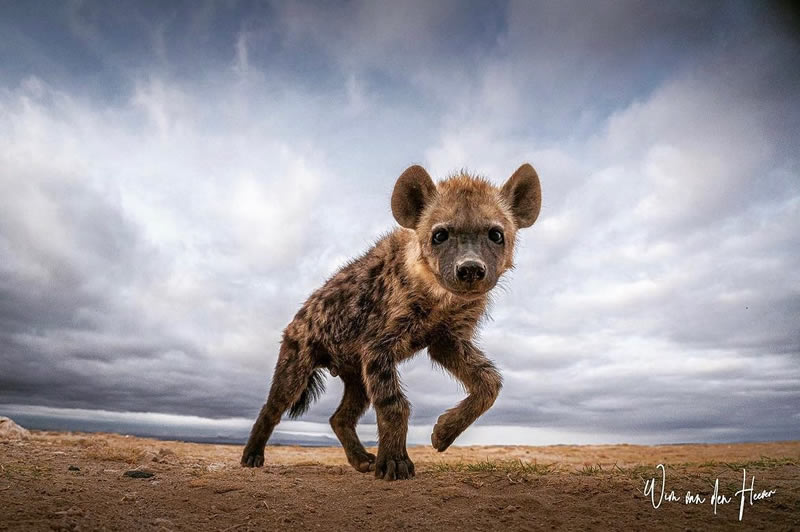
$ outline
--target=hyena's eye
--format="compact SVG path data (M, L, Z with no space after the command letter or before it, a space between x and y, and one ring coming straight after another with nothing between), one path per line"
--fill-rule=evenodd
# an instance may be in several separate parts
M445 229L438 229L433 233L432 240L432 244L440 244L444 242L448 239L449 235L448 231Z
M494 228L490 230L488 235L490 240L497 244L502 244L504 241L504 237L502 231L498 229Z

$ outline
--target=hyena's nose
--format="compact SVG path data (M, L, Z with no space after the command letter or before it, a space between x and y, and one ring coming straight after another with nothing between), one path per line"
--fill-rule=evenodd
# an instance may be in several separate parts
M456 270L456 276L460 281L470 283L482 280L485 276L486 272L486 266L482 262L475 260L465 260L457 265Z

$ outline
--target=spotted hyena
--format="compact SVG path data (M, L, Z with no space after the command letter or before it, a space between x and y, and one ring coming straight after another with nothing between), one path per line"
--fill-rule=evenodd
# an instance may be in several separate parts
M503 273L511 268L518 229L532 226L539 214L541 202L540 180L532 166L524 163L500 189L484 179L461 173L435 184L422 166L411 166L398 179L391 198L391 210L400 227L381 239L364 255L345 266L309 297L285 330L268 398L254 425L240 463L247 467L263 466L265 444L285 411L293 418L302 414L324 389L323 368L344 381L344 397L329 422L343 446L349 463L360 472L374 471L376 477L390 480L414 477L414 466L405 447L410 406L398 376L397 365L426 347L432 360L446 369L465 385L468 397L439 417L431 435L432 446L441 452L495 402L503 380L492 362L473 344L476 327L487 306L489 293ZM371 403L376 410L379 440L377 457L366 451L355 432L356 423Z

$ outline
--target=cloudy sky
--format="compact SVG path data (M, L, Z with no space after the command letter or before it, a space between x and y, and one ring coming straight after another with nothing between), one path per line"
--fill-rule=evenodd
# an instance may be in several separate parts
M505 280L479 342L501 368L506 384L497 403L459 443L530 443L737 441L797 438L800 433L800 54L797 13L752 2L377 2L368 0L343 3L238 2L186 3L3 2L0 12L0 414L143 420L164 424L248 429L266 394L282 329L313 288L395 225L388 204L394 180L411 163L423 164L436 179L464 167L500 183L526 160L537 168L543 185L543 210L536 225L522 233L515 271ZM422 354L400 369L414 408L410 441L425 444L437 415L460 400L464 392ZM323 433L342 392L338 379L329 378L327 394L302 420L278 428ZM374 414L368 413L362 435L374 437Z

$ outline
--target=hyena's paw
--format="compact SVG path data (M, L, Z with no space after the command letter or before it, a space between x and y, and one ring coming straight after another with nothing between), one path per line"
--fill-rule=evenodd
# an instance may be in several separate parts
M375 477L381 479L391 481L396 480L409 479L415 476L415 468L413 463L410 459L407 454L397 455L384 455L379 451L375 466Z
M245 467L262 467L264 463L264 446L259 446L248 444L244 450L241 461L241 465Z
M439 417L431 435L431 442L433 447L439 452L445 451L454 441L462 431L458 425L450 421L449 417L445 413Z
M348 462L358 471L362 473L366 473L370 471L374 471L375 469L376 456L373 454L360 449L358 450L354 450L347 453Z

